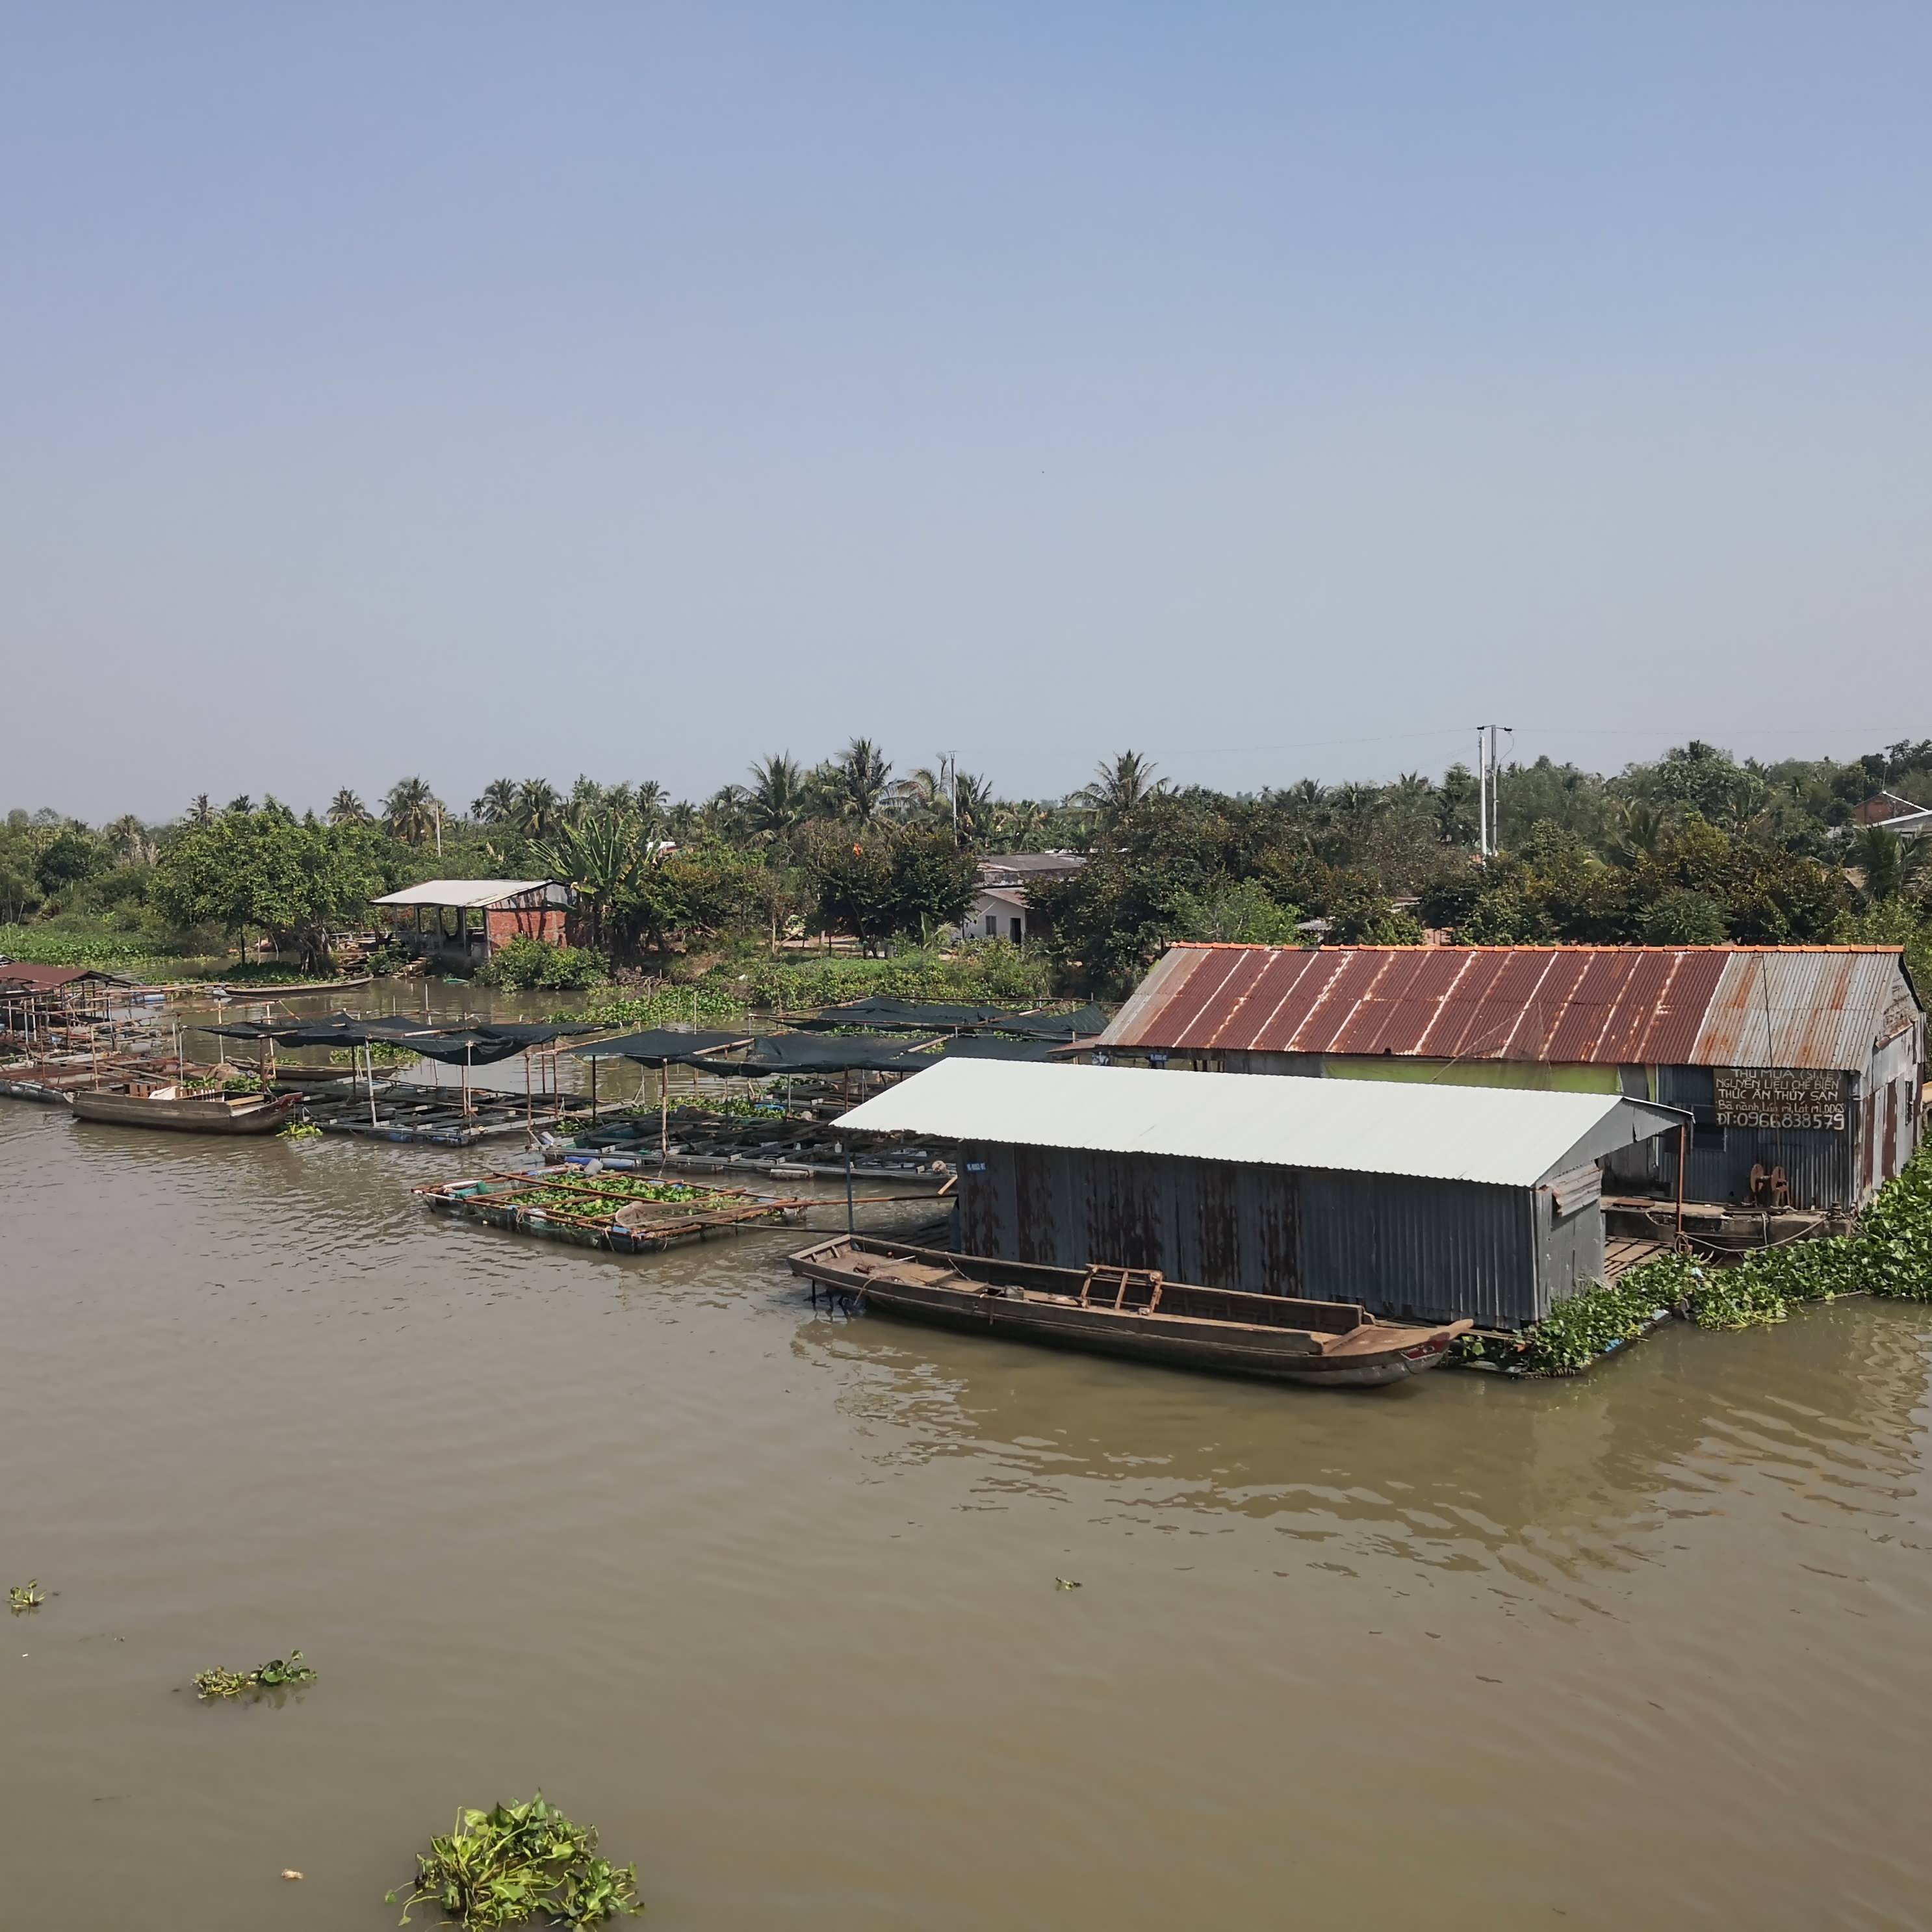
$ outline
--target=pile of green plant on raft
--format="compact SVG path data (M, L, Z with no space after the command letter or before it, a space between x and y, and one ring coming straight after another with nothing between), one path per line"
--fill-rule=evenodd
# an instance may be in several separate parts
M1531 1376L1572 1374L1640 1334L1662 1316L1673 1314L1708 1330L1736 1330L1783 1322L1795 1306L1861 1292L1922 1302L1932 1301L1932 1149L1916 1155L1904 1172L1880 1189L1852 1235L1806 1240L1751 1252L1734 1264L1669 1254L1631 1269L1615 1285L1587 1291L1559 1305L1547 1318L1505 1344L1469 1338L1463 1358L1488 1359Z
M646 1180L632 1175L608 1173L571 1176L574 1184L570 1188L537 1184L531 1190L517 1195L518 1205L580 1215L593 1215L601 1209L611 1212L639 1202L683 1204L698 1210L727 1204L734 1198L717 1190L676 1183Z
M429 1852L418 1856L418 1871L411 1886L386 1894L388 1903L404 1902L403 1924L410 1922L410 1907L421 1904L440 1908L445 1923L468 1928L491 1928L539 1923L572 1928L573 1932L640 1911L634 1865L615 1866L598 1855L597 1831L576 1824L538 1795L526 1803L461 1811L452 1834L432 1838Z
M189 1080L181 1083L180 1091L187 1097L240 1096L262 1093L264 1083L258 1075L238 1073L226 1074L218 1079L212 1077Z
M609 976L607 964L599 954L587 949L554 945L530 935L519 934L502 946L474 973L475 982L508 990L560 990L584 988L603 983Z

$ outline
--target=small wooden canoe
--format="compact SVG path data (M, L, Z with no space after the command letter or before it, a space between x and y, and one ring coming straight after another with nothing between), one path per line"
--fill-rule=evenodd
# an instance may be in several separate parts
M1474 1325L1467 1319L1430 1327L1378 1321L1358 1304L1291 1298L1170 1282L1154 1271L1097 1266L1083 1270L995 1261L850 1234L820 1243L789 1258L794 1273L880 1312L939 1325L1100 1352L1158 1364L1333 1387L1385 1385L1438 1366L1453 1341Z
M170 1130L228 1135L267 1135L287 1124L301 1101L295 1093L274 1097L254 1094L226 1097L215 1094L183 1096L173 1085L144 1089L132 1084L122 1087L79 1090L70 1096L75 1114L92 1121Z

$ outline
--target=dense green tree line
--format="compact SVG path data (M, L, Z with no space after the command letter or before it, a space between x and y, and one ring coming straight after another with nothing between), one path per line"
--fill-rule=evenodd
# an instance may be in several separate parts
M498 778L454 810L420 776L402 778L371 806L345 788L320 815L244 796L218 806L204 794L166 824L123 817L100 826L16 809L0 827L0 920L92 921L155 937L263 935L306 960L376 893L434 875L557 877L578 889L590 946L617 961L832 929L877 946L896 938L926 938L957 921L970 901L978 861L1006 852L1066 849L1085 855L1082 871L1033 887L1033 922L1069 987L1117 991L1175 938L1297 943L1418 940L1430 928L1466 943L1797 941L1859 936L1907 940L1928 965L1924 848L1856 822L1856 808L1880 793L1932 802L1932 742L1900 743L1856 761L1742 762L1696 742L1607 778L1544 759L1504 768L1498 788L1502 854L1477 863L1477 783L1467 770L1327 788L1308 780L1238 796L1171 783L1133 751L1107 761L1089 786L1062 800L1008 800L944 760L902 772L868 740L815 766L774 752L706 800L672 801L656 782Z

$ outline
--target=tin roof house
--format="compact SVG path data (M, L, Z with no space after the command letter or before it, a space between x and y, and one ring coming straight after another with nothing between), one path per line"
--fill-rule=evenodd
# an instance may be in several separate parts
M1693 1120L1684 1190L1694 1201L1822 1210L1855 1209L1908 1160L1918 1142L1926 1014L1898 946L1510 946L1463 948L1340 947L1315 950L1190 944L1169 949L1094 1046L1096 1059L1202 1070L1617 1094L1689 1110ZM1612 1163L1613 1178L1633 1191L1665 1192L1676 1183L1654 1147Z
M1602 1181L1604 1162L1663 1138L1675 1144L1682 1114L1622 1095L1199 1076L1182 1080L1142 1069L948 1059L845 1114L841 1128L941 1136L960 1143L955 1246L974 1256L1084 1268L1090 1264L1160 1270L1167 1279L1256 1293L1357 1302L1376 1314L1432 1322L1471 1318L1487 1326L1522 1326L1606 1274Z

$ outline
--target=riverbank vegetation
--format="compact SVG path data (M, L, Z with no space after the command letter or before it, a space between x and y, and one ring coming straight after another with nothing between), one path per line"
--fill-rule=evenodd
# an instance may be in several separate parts
M1542 1377L1576 1373L1672 1314L1708 1330L1734 1330L1781 1322L1796 1306L1858 1293L1922 1302L1932 1301L1932 1150L1917 1154L1903 1173L1880 1189L1852 1234L1752 1251L1734 1262L1669 1254L1631 1269L1613 1285L1591 1289L1558 1305L1549 1317L1509 1342L1485 1341L1466 1350L1465 1355Z
M432 1838L428 1852L419 1855L413 1883L386 1894L388 1904L404 1904L403 1924L410 1923L410 1908L421 1904L438 1908L445 1922L464 1928L494 1928L542 1923L580 1930L640 1911L634 1865L615 1866L599 1855L596 1828L578 1826L538 1794L526 1802L463 1810L452 1833Z
M505 986L563 989L624 971L743 982L750 1004L811 1004L779 974L818 934L842 934L862 957L799 965L851 991L908 990L902 958L919 954L920 992L937 992L936 959L972 902L980 862L1019 851L1076 853L1084 866L1029 886L1029 990L1119 993L1174 939L1402 942L1432 928L1465 943L1895 940L1932 984L1932 931L1920 845L1858 820L1861 807L1932 797L1932 742L1898 744L1857 760L1742 761L1696 741L1608 778L1544 759L1505 766L1498 781L1501 855L1475 864L1477 783L1467 769L1329 788L1306 779L1237 796L1171 780L1131 750L1106 762L1088 786L1059 800L1007 799L944 761L899 774L877 745L861 739L814 766L773 752L705 801L671 802L657 784L495 779L463 810L443 804L421 776L400 779L374 808L345 788L320 814L243 796L218 807L203 796L166 824L123 817L101 826L16 809L0 832L0 953L172 978L164 962L218 960L266 940L283 973L324 970L330 934L364 924L370 898L433 876L557 878L574 887L580 910L579 945L510 948L491 970Z

